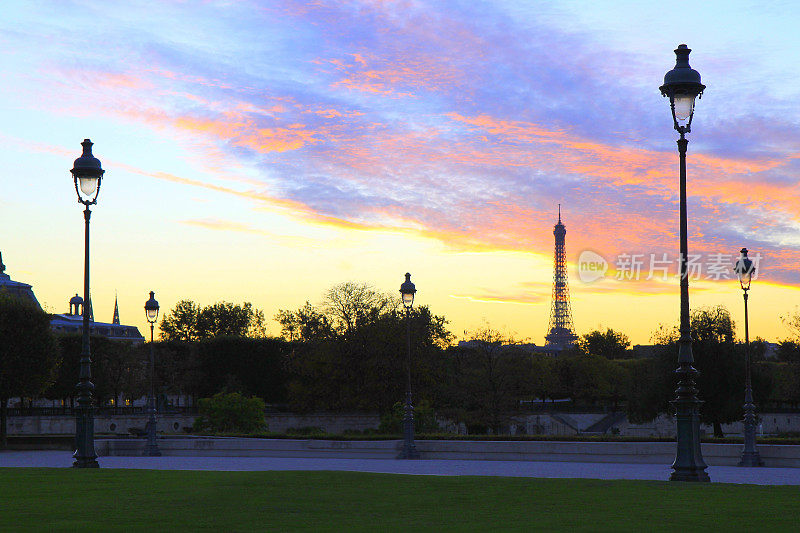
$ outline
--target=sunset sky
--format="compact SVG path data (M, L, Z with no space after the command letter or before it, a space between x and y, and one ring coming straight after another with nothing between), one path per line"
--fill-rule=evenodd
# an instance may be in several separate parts
M7 3L0 18L0 248L11 279L29 283L48 312L66 312L69 297L82 290L83 219L69 171L87 137L107 172L92 217L92 295L96 320L110 321L117 292L122 321L145 329L143 305L152 289L165 312L186 297L202 304L250 301L271 319L278 311L318 302L328 287L352 279L396 294L407 270L418 288L417 301L446 316L458 337L485 324L542 345L547 331L552 287L553 231L559 203L566 226L572 308L577 334L608 326L645 345L660 324L673 326L679 315L679 286L674 276L678 245L678 156L668 103L657 91L665 73L675 65L675 46L685 42L708 90L698 104L688 143L689 254L699 254L700 275L690 283L691 306L726 305L743 334L741 289L729 273L743 245L761 257L750 297L751 335L778 341L790 335L779 319L800 305L800 52L800 4L788 2L510 1L208 1L200 2L31 1ZM603 279L586 284L578 276L578 256L586 250L600 255L611 267ZM672 261L669 279L649 275L651 259ZM630 255L643 261L638 281L623 265Z

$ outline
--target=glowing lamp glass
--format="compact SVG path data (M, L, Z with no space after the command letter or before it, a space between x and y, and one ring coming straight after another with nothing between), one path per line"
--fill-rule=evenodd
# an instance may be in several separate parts
M693 111L695 96L686 94L678 94L674 97L675 119L682 123L686 122L690 117Z
M78 180L81 193L88 199L92 197L97 189L98 181L98 177L80 177Z
M410 308L413 304L414 298L414 294L412 293L403 293L402 296L403 304L406 308Z

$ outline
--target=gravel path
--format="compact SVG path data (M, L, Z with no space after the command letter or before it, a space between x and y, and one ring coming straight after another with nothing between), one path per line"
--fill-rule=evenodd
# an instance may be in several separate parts
M452 460L422 460L412 461L375 459L287 458L253 457L109 457L98 458L102 468L186 470L255 471L278 470L325 470L422 475L461 475L556 478L667 480L671 471L669 465L603 463ZM800 468L748 468L716 466L706 469L713 482L770 485L800 485ZM2 451L0 455L0 467L41 467L64 468L72 465L71 453L63 451Z

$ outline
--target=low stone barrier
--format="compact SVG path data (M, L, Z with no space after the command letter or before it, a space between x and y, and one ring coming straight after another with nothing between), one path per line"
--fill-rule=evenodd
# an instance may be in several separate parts
M9 435L52 435L56 434L69 435L75 435L75 417L68 415L41 415L39 416L12 416L8 418L7 430ZM148 414L125 415L95 414L94 419L95 434L107 433L123 435L128 434L131 428L145 429L148 418ZM170 434L185 434L184 428L192 426L196 417L192 415L180 414L158 414L158 431Z
M658 464L671 464L675 457L676 445L670 442L571 442L549 441L473 441L417 440L416 445L422 459L498 460L507 461L551 461ZM403 441L348 441L305 439L261 439L251 438L170 437L158 439L160 451L166 456L288 457L303 458L382 459L394 459L400 451ZM767 467L800 467L800 446L784 445L759 445L758 449ZM711 466L734 466L738 463L742 449L742 444L701 444L705 462ZM97 439L96 448L98 455L127 456L142 455L146 439Z
M200 457L204 456L225 457L293 457L322 458L326 457L341 458L390 459L397 455L397 441L347 441L304 439L212 438L208 437L187 437L183 438L158 438L158 446L163 456L189 456ZM146 439L113 439L96 441L96 450L99 455L129 456L142 454Z

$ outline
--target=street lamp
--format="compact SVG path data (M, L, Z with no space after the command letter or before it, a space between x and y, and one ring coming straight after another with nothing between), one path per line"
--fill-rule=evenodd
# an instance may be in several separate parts
M416 448L414 441L414 417L412 401L411 376L411 346L410 315L416 291L415 285L410 280L410 273L405 273L405 281L401 285L400 292L402 296L402 302L405 309L405 313L407 349L406 367L407 373L407 387L405 409L403 421L403 428L404 440L402 450L397 459L419 459L420 455Z
M145 456L161 456L156 439L156 404L154 390L154 350L153 345L154 325L157 320L159 311L159 305L154 296L154 291L150 291L150 298L145 304L144 308L146 313L146 318L150 325L151 333L149 367L150 365L150 384L148 398L148 407L149 417L147 425L147 442L144 453Z
M89 235L91 211L88 206L96 204L104 171L99 160L92 155L92 142L86 138L82 143L83 151L82 156L75 160L71 171L79 203L84 204L85 234L84 281L82 344L77 400L75 450L73 468L98 468L97 455L94 446L94 413L92 395L94 385L91 381L91 361L89 311L88 307L90 299L90 256Z
M680 157L680 333L678 358L679 368L675 371L679 378L675 399L672 403L676 410L677 430L677 451L670 480L681 481L710 481L702 456L699 435L699 406L702 402L697 397L697 390L694 379L697 373L693 366L692 341L690 326L688 280L687 270L688 256L686 184L686 153L688 141L684 135L690 131L696 98L701 96L705 88L699 73L690 67L688 59L691 50L683 43L675 50L676 66L664 75L664 83L660 88L662 95L669 98L674 126L681 136L677 142Z
M746 369L745 401L744 408L744 448L738 466L746 466L750 467L763 466L764 464L756 447L755 425L756 419L752 392L751 375L751 356L749 340L748 315L748 294L752 278L755 274L755 267L752 261L747 256L748 252L747 248L742 248L740 257L736 263L734 269L739 279L740 285L743 291L745 318Z

